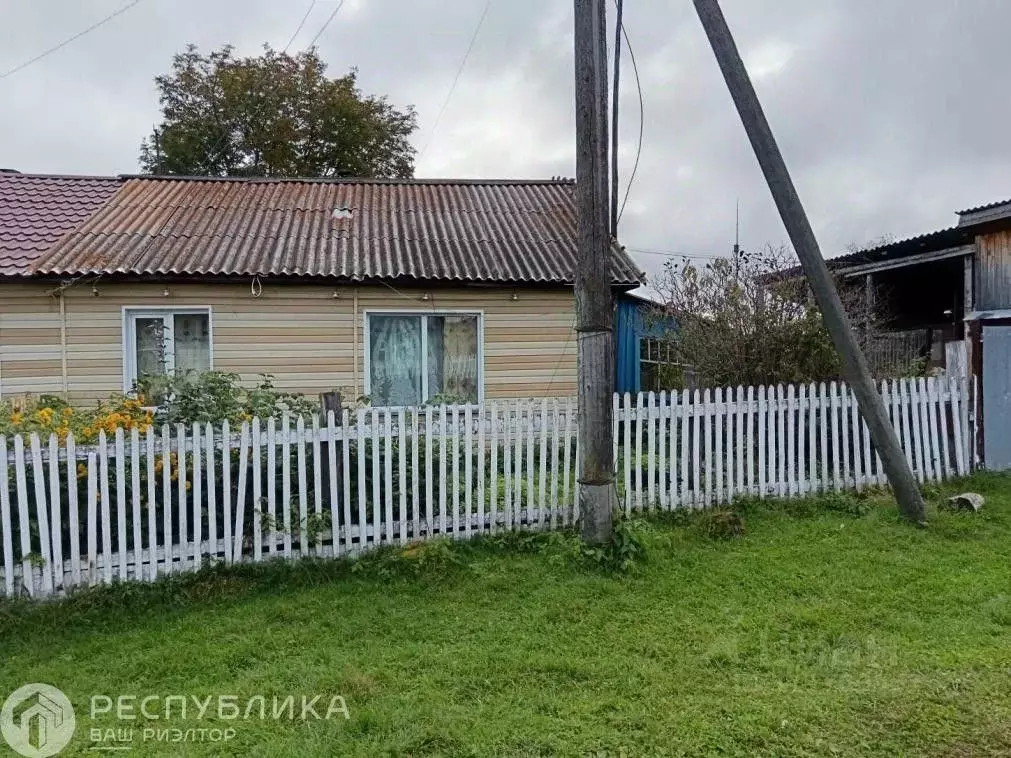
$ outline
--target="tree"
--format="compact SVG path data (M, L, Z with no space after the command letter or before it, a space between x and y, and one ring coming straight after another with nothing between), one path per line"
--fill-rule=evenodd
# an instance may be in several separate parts
M692 369L701 383L712 386L728 386L821 381L840 378L841 362L802 276L778 276L796 263L787 249L769 247L758 253L741 252L737 259L718 259L703 265L688 260L670 261L654 286L661 295L665 314L676 324L676 333L667 336L676 365ZM855 324L863 306L862 292L839 282L839 293ZM858 329L858 336L863 340L864 332Z
M141 145L140 164L145 173L212 176L311 176L412 177L415 151L409 140L417 125L414 107L394 108L385 97L365 95L358 89L355 69L336 79L326 77L326 66L314 48L293 56L265 47L263 55L236 59L230 45L204 56L193 44L174 57L170 73L156 77L163 119Z

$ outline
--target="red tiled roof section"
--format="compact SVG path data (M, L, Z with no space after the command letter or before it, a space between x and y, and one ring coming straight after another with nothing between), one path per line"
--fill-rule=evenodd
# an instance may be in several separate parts
M115 178L27 175L0 171L0 275L28 274L31 265L65 234L85 221L113 195L123 181Z
M253 275L328 277L353 281L382 280L441 280L498 283L572 283L576 264L574 184L571 180L532 181L426 180L297 180L166 178L129 178L114 198L33 265L36 274L95 274L248 276ZM624 251L613 251L611 273L614 284L636 285L641 273Z

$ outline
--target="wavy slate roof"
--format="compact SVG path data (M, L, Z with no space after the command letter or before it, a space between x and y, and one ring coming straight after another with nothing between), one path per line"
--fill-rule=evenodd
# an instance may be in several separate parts
M85 221L107 200L114 195L122 180L114 178L28 175L16 173L0 172L0 275L15 275L27 273L29 266L65 234Z
M117 194L101 210L66 236L31 266L35 274L255 275L332 277L352 281L399 279L466 281L497 283L572 283L576 264L574 181L227 179L160 177L128 177ZM610 269L614 285L636 285L642 276L628 254L615 248Z

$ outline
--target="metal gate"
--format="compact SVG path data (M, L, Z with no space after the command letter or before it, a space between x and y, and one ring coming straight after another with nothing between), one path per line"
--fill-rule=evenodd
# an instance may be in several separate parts
M1011 470L1011 326L983 326L982 330L984 441L984 458L986 468L992 470Z

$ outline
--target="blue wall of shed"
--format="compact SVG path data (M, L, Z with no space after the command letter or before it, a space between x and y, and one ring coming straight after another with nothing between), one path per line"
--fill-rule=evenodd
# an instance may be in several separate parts
M672 328L673 323L656 322L643 316L650 306L641 300L626 296L618 296L617 301L615 323L616 375L616 391L621 392L637 393L641 390L640 377L640 339L647 337L662 337Z

